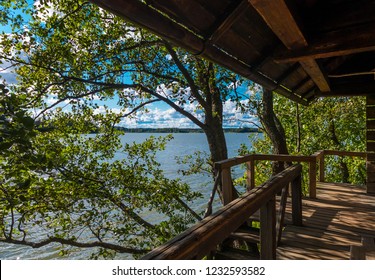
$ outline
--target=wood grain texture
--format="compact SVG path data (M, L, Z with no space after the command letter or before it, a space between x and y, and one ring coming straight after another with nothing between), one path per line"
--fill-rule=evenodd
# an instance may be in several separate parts
M362 246L362 236L375 236L375 196L367 196L365 187L354 186L349 184L327 183L317 183L317 199L303 199L303 227L287 225L283 233L281 245L277 249L277 259L292 260L346 260L350 259L350 254L351 246ZM291 210L289 205L286 217L287 221L291 222Z

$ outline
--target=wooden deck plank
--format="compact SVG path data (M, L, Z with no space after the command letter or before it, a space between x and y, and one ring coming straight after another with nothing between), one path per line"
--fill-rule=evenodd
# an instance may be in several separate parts
M350 246L361 246L361 242L362 236L375 236L375 196L368 196L364 187L355 186L347 184L327 183L318 183L317 188L317 199L309 199L307 198L303 200L303 226L299 227L290 225L291 216L290 213L290 206L287 207L286 222L287 225L283 232L281 243L277 250L277 259L319 259L323 260L336 259L350 259Z

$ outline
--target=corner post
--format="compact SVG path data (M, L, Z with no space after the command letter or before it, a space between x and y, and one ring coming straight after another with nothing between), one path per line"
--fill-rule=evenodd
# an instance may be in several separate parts
M249 191L255 187L255 162L253 157L252 155L248 162L246 162L247 170L247 191Z
M313 160L309 162L309 197L312 198L316 198L316 170L317 172L316 163L316 159L314 158Z
M275 196L267 202L260 209L260 247L261 245L260 252L260 260L276 260L276 203Z
M375 194L375 97L372 95L367 95L366 100L366 129L367 151L366 165L367 173L367 194Z
M321 151L321 153L319 159L319 181L321 182L325 182L325 155L324 151Z
M302 226L303 222L302 221L302 185L301 174L295 178L291 183L292 189L292 219L293 225L300 226Z
M223 170L222 168L221 179L222 185L223 203L225 205L229 204L233 199L232 187L231 172L230 168L224 168Z

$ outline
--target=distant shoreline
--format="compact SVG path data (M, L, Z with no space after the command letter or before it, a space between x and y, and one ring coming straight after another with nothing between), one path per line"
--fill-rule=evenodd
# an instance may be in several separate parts
M129 133L201 133L205 132L201 129L191 128L132 128L116 127L116 129ZM255 133L260 132L259 129L255 128L224 128L224 132L229 133Z

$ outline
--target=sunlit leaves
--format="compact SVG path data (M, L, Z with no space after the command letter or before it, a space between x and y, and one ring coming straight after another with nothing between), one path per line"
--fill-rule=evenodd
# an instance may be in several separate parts
M1 133L0 218L1 240L33 241L33 235L29 232L37 232L66 240L84 243L94 239L108 242L136 250L148 250L164 242L180 232L195 220L178 198L189 204L201 195L191 192L189 187L178 180L170 180L165 177L155 157L157 151L163 149L170 138L151 138L143 143L122 143L119 137L120 133L113 126L116 115L108 114L94 114L91 108L83 106L68 112L58 110L35 122L27 108L30 100L27 94L9 92L5 87L1 86ZM110 257L115 252L102 249L92 256ZM100 133L88 134L97 128ZM155 220L154 215L160 216Z
M365 151L365 113L364 98L360 97L342 98L326 98L317 100L307 107L299 106L300 134L298 134L297 105L293 102L277 95L274 95L274 104L275 110L284 127L289 150L291 154L311 155L317 151L327 149L349 151ZM338 182L342 181L342 162L346 163L349 170L349 182L357 184L363 184L365 180L365 163L363 159L347 157L328 156L326 159L326 181ZM265 138L254 142L252 149L258 153L271 153L271 145L265 134ZM259 168L260 175L262 170L267 170L265 166ZM264 180L270 173L261 175ZM300 149L298 152L298 139L300 137ZM245 149L243 153L250 152ZM307 171L307 165L304 170Z

